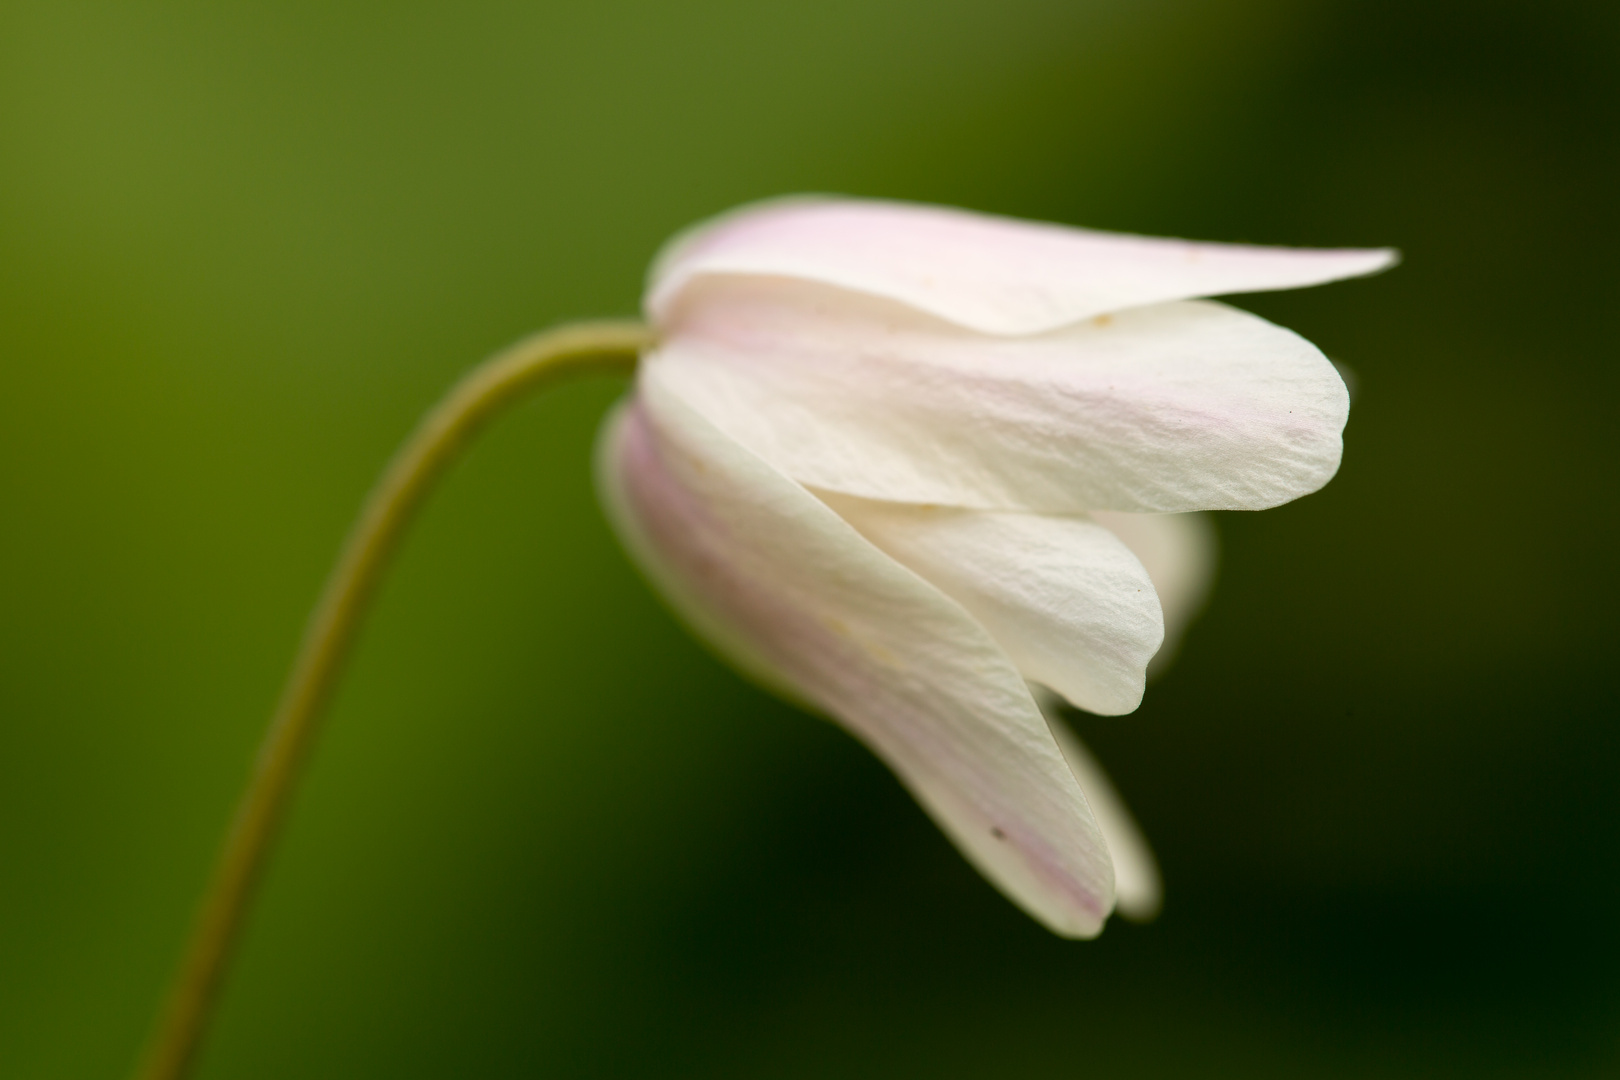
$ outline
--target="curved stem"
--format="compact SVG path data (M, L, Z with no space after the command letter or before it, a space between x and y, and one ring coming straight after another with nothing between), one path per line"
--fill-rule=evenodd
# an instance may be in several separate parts
M180 1080L194 1063L246 913L328 701L375 590L406 527L434 483L474 433L503 408L540 387L583 372L629 372L652 339L650 330L634 322L599 322L568 325L523 340L469 372L424 419L394 457L369 496L317 604L209 884L165 1010L139 1073L138 1080Z

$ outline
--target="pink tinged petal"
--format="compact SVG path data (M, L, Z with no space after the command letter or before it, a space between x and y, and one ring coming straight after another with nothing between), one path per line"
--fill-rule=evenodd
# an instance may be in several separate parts
M1140 514L1100 511L1093 515L1095 521L1111 530L1142 563L1157 592L1164 616L1164 643L1149 667L1149 678L1158 675L1172 660L1183 633L1202 609L1212 583L1218 558L1218 542L1210 516L1201 514Z
M878 502L828 494L824 499L873 544L956 600L992 635L1025 678L1052 688L1077 707L1106 716L1136 710L1143 695L1146 667L1164 638L1159 601L1144 566L1112 532L1084 517L970 510Z
M1266 508L1292 500L1324 485L1338 467L1349 404L1344 384L1330 362L1303 338L1254 316L1208 300L1141 308L1032 338L989 338L888 303L795 282L755 278L694 291L671 320L663 345L647 362L717 426L799 481L817 488L888 501L1057 512L1109 509L1139 512Z
M1162 908L1163 886L1157 861L1144 835L1102 767L1054 707L1056 703L1049 694L1037 693L1037 699L1045 712L1053 734L1087 798L1105 838L1114 863L1116 887L1116 911L1127 919L1143 922L1153 919Z
M810 281L893 300L957 324L991 334L1038 334L1104 313L1176 300L1307 286L1378 272L1397 261L1393 250L1314 250L1198 242L1109 233L908 203L796 197L755 204L698 226L673 240L655 265L646 306L655 321L663 321L681 293L695 282L714 276L778 276Z
M1113 903L1112 869L1105 844L1076 782L1023 681L986 632L960 606L871 545L815 497L715 428L644 368L637 401L616 413L603 433L598 469L606 504L633 552L681 613L728 651L743 647L742 666L787 686L847 726L885 760L972 863L1020 905L1059 934L1081 937L1096 935Z

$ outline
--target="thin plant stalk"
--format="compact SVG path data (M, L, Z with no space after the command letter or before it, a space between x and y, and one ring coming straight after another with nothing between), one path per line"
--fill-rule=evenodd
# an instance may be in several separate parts
M633 321L574 323L527 338L474 368L427 414L390 463L368 497L317 603L202 901L178 974L137 1076L138 1080L182 1080L194 1065L255 892L328 703L373 596L406 528L436 481L474 435L500 411L538 389L583 373L629 373L652 340L650 329Z

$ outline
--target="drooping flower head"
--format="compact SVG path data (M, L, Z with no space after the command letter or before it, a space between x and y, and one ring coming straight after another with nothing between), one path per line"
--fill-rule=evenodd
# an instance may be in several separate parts
M633 395L608 419L599 449L599 482L610 517L633 556L687 621L733 663L764 684L839 721L882 758L977 868L1035 917L1062 935L1092 937L1117 902L1144 915L1158 904L1152 859L1096 763L1040 706L1049 692L1095 714L1126 714L1141 702L1148 663L1190 613L1209 558L1193 510L1270 508L1320 488L1337 470L1349 397L1335 368L1304 339L1253 315L1199 297L1312 285L1388 267L1392 252L1261 248L1115 235L909 204L798 198L744 208L676 238L654 267L645 304L661 343L642 363Z

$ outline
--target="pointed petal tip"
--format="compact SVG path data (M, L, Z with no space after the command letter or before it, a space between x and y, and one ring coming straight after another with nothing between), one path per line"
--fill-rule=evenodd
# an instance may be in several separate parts
M1323 282L1343 280L1376 275L1397 267L1404 260L1401 251L1393 246L1363 249L1305 249L1329 252L1344 257L1344 272Z
M915 203L816 196L789 196L743 206L685 230L669 243L655 261L647 292L647 313L655 322L664 319L687 286L700 278L761 276L793 278L892 300L963 327L994 335L1017 336L1046 332L1103 314L1175 300L1304 287L1375 273L1395 265L1399 254L1392 249L1313 249L1219 243L1115 233Z

